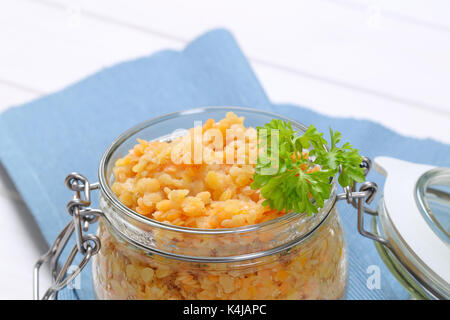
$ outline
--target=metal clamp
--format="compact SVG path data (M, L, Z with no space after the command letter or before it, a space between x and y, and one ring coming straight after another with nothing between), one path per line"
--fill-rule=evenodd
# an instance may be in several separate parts
M391 247L389 242L385 239L369 231L365 230L364 225L364 217L365 213L375 216L378 215L377 211L364 206L364 202L370 204L374 199L378 190L377 184L373 182L364 182L357 192L357 184L355 180L352 187L348 186L344 188L344 193L337 195L337 200L345 200L355 208L357 209L358 218L357 223L358 232L363 236L382 244L390 249ZM360 167L364 168L364 174L366 177L371 168L372 164L371 159L364 157Z
M97 254L100 249L100 240L95 234L85 234L89 229L90 225L96 223L103 214L100 210L90 208L91 200L91 191L100 188L98 183L90 184L87 178L77 173L70 173L65 180L65 184L70 190L74 191L74 196L68 203L66 207L67 212L72 216L72 219L57 237L55 241L50 248L35 264L33 278L33 296L35 300L39 300L39 272L42 265L48 262L50 266L52 277L52 284L43 295L42 300L57 299L57 293L65 287L77 277L92 257ZM63 266L60 268L58 262L60 256L74 231L76 235L76 244L71 251ZM84 256L73 273L68 274L68 270L78 253Z

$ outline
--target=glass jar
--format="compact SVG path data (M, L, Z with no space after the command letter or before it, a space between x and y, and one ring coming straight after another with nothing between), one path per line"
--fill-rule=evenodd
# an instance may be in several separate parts
M121 135L104 153L99 166L99 183L91 183L79 173L72 173L66 179L66 186L74 192L74 197L66 207L73 219L63 230L47 253L42 256L35 266L34 296L39 299L39 269L46 262L50 263L54 282L44 295L44 299L56 298L58 292L77 276L88 262L93 258L93 279L96 296L100 299L340 299L345 297L347 278L347 262L343 232L336 206L337 201L345 199L358 210L358 231L367 237L368 232L364 230L364 201L370 204L377 190L376 184L366 181L357 192L355 183L353 189L346 187L343 194L337 194L337 176L330 180L332 187L330 195L319 212L310 216L303 213L292 212L262 223L234 228L212 229L202 229L182 227L160 222L139 214L123 204L112 191L111 187L115 180L113 170L116 160L123 157L136 143L137 139L168 141L183 134L178 129L189 129L197 121L212 119L223 119L229 110L244 118L247 127L261 126L275 118L290 121L294 130L301 134L307 129L304 125L282 116L249 108L229 107L209 107L173 113L156 118L138 125ZM73 232L76 236L76 243L63 267L58 267L58 260ZM100 210L90 208L90 192L95 189L100 189ZM69 275L67 269L79 252L83 257L77 270ZM89 226L99 221L97 235L88 233ZM362 164L368 171L371 161L365 157Z
M347 278L346 258L343 233L336 207L336 180L332 180L333 190L322 211L309 217L304 214L291 213L276 219L257 225L225 229L196 229L164 224L135 213L119 201L110 188L114 180L112 169L116 160L124 155L139 138L150 140L168 139L176 129L189 129L195 121L205 121L210 118L221 119L230 110L245 118L246 125L256 127L281 116L255 110L238 108L206 108L193 111L176 113L150 121L130 130L113 143L101 161L99 174L102 193L99 207L103 213L98 231L101 247L93 262L94 287L98 298L103 299L338 299L344 296ZM294 129L301 133L307 129L303 126L291 120Z

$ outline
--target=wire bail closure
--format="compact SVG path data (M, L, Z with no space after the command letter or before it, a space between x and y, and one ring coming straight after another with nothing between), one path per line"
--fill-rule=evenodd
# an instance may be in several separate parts
M364 202L370 204L374 199L378 191L378 185L374 182L364 182L357 192L357 183L353 182L353 187L348 186L344 188L344 193L337 195L337 200L345 200L357 210L357 229L360 234L365 237L378 242L391 249L390 243L385 239L369 231L365 230L364 225L364 215L367 213L373 216L379 215L377 211L364 206ZM367 176L372 166L372 161L367 157L363 157L363 160L360 166L364 169L364 175Z
M88 263L92 257L99 252L101 245L99 238L94 234L87 233L91 224L96 223L103 214L100 210L89 207L91 203L91 190L99 189L99 183L90 184L87 178L78 173L70 173L65 180L65 185L74 192L74 196L68 203L66 207L67 212L72 216L72 220L67 224L58 236L50 248L35 264L33 276L33 298L39 301L39 272L43 264L49 263L52 277L52 283L42 297L42 300L57 299L58 290L60 291L76 278ZM74 232L76 236L76 243L63 265L60 269L58 262L60 256ZM79 252L83 257L76 269L72 273L68 273L68 270Z

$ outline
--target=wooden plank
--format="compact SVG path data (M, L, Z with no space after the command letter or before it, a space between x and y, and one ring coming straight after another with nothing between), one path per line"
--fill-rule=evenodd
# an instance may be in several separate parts
M260 64L254 63L254 68L264 87L269 88L268 95L272 101L282 103L292 103L301 105L320 113L332 116L371 120L379 123L401 134L417 138L432 138L438 141L450 144L450 117L429 112L421 108L416 108L399 102L350 89L342 88L319 80L315 81L307 77L302 77Z
M5 110L9 107L27 102L41 95L42 94L29 88L24 88L17 84L7 82L0 79L0 113Z
M45 252L48 248L37 226L25 205L21 200L7 198L0 196L0 210L2 214L0 221L0 251L3 263L0 264L0 299L32 299L32 283L33 267L39 256ZM43 281L48 285L50 276L43 269Z
M117 1L108 6L98 7L76 7L77 1L62 5L46 1L44 5L20 0L15 2L10 1L10 12L34 12L34 16L17 20L0 13L0 17L10 28L15 30L10 38L20 39L18 46L22 45L23 50L12 50L7 59L0 59L0 65L13 80L24 81L26 86L36 86L37 90L52 91L71 83L102 67L106 63L110 64L168 47L182 48L184 42L183 38L173 38L150 29L153 24L142 20L151 6L144 2L140 2L130 10L124 7L121 19L130 19L125 25L115 17L114 10L120 7ZM450 135L445 134L449 119L446 113L430 113L426 111L427 105L417 103L409 97L396 99L396 97L379 95L370 90L366 90L303 70L299 70L256 58L251 58L252 63L268 93L274 100L302 104L325 114L347 116L375 120L401 133L419 137L432 137L441 141L448 141ZM175 1L159 6L154 10L160 13ZM100 5L103 0L82 3L84 6L93 4ZM379 110L389 110L393 116L386 117L387 112L379 112ZM109 55L118 46L120 52ZM77 12L81 14L79 23L76 18ZM55 43L55 39L67 39L64 41ZM28 51L34 52L31 60ZM195 5L189 12L195 12ZM11 61L8 65L3 61ZM403 121L396 121L400 117ZM174 18L169 15L169 20ZM114 31L114 36L109 35ZM194 1L194 5L200 4ZM135 7L140 8L137 12Z
M0 51L0 78L43 92L51 92L62 88L85 77L90 74L118 62L144 56L161 49L182 47L179 43L160 37L151 36L116 25L77 16L76 10L59 10L34 1L12 0L5 0L0 3L0 26L4 26L8 32L0 32L0 43L7 44Z
M234 33L248 56L261 61L267 61L287 69L324 78L331 81L395 100L404 100L435 112L450 113L450 94L445 85L450 82L450 65L447 60L450 55L450 46L449 35L424 26L410 23L388 16L377 25L366 12L356 10L328 1L278 1L275 9L272 1L250 0L246 1L230 0L225 2L194 0L190 1L174 0L159 2L137 1L131 6L124 0L114 1L98 0L82 2L82 10L86 15L95 14L114 18L117 23L131 24L143 27L150 33L170 35L175 38L190 39L206 30L219 26L225 26Z

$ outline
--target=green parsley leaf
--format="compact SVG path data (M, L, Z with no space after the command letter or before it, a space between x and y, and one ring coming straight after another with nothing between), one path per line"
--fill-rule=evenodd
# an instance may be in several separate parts
M328 151L326 148L327 142L319 131L312 124L300 137L294 130L291 123L277 119L273 119L262 127L257 127L260 151L255 168L254 180L251 185L251 189L259 189L265 199L263 204L279 211L286 210L286 211L305 212L309 215L316 213L323 207L325 202L330 196L332 186L330 182L332 177L339 173L338 183L343 187L353 186L354 181L361 182L365 181L364 170L360 166L362 159L357 150L348 143L344 143L341 148L337 146L341 140L341 133L330 130L330 146Z

